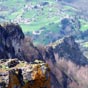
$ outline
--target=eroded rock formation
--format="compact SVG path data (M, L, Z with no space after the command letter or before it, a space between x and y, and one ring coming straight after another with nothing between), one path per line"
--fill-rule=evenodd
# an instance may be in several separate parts
M0 68L1 66L0 70L0 88L4 88L2 87L7 88L5 87L10 88L16 88L14 87L19 88L51 88L50 85L50 70L48 66L49 65L43 62L44 61L34 60L36 61L31 64L28 64L28 63L24 61L20 61L17 59L10 59L8 60L4 61L6 62L2 61L1 60L0 65L1 63ZM9 64L12 66L13 64L13 67L10 67L9 69ZM17 63L18 61L18 65ZM3 66L4 64L4 68Z
M78 65L87 65L88 64L88 60L87 59L83 54L79 47L79 45L75 42L74 37L70 36L71 37L66 37L63 39L62 39L60 43L56 45L54 49L55 53L57 53L59 58L64 58L68 60L70 60L74 63Z
M13 58L17 57L18 58L22 58L21 45L22 40L24 39L24 35L19 25L18 24L14 24L13 23L9 24L5 24L1 26L0 24L0 59Z
M4 87L12 88L13 86L19 88L17 87L26 88L38 88L43 86L43 88L47 88L46 87L50 88L50 78L51 80L51 88L73 88L80 88L81 83L82 81L83 86L82 88L86 88L87 84L85 78L85 77L83 74L88 73L86 72L82 73L83 78L85 80L85 84L80 78L76 72L81 70L80 67L80 66L84 66L88 64L88 60L86 59L82 53L79 48L79 46L75 41L73 37L66 37L47 46L34 46L32 42L33 41L30 41L29 37L25 38L23 33L21 29L18 24L7 24L3 26L0 26L0 86L1 88ZM47 64L43 63L45 62L49 64L50 70L51 68L50 75L48 74L49 72L47 68ZM35 61L36 59L44 61L44 62ZM14 60L8 58L19 58ZM82 71L83 70L86 68L87 71L87 67L83 67ZM18 80L12 82L11 80ZM32 63L34 64L30 64L30 62ZM78 77L77 79L74 77ZM87 75L86 78L88 78ZM48 76L48 80L47 78ZM9 79L10 77L10 81ZM79 81L80 79L81 81ZM28 62L25 62L26 61ZM73 68L75 69L72 69Z

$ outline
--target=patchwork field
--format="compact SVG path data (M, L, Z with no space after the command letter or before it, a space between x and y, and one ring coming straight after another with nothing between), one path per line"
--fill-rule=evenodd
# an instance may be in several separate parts
M38 39L39 40L45 44L49 43L57 39L56 36L61 33L61 32L63 28L63 26L67 26L65 25L62 25L61 21L66 18L69 20L69 24L67 24L68 27L69 25L68 29L68 31L70 26L73 31L75 30L76 32L81 31L83 32L87 30L88 28L88 19L86 19L85 15L80 14L80 13L79 9L78 9L73 6L57 0L43 0L45 1L39 0L0 0L0 20L1 24L3 22L10 22L19 23L22 28L22 29L25 34L32 35L33 37L34 42L37 43L38 43ZM56 35L55 37L53 40L52 36L53 34ZM35 35L39 36L34 40L35 36ZM48 35L50 35L50 37L45 37ZM49 39L52 38L52 41Z

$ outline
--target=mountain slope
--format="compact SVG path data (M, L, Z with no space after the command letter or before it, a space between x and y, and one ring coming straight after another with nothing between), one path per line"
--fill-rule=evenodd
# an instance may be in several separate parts
M20 54L22 54L21 49L21 43L24 38L24 35L19 25L17 24L4 24L1 26L0 24L0 55L1 53L0 58L3 59L12 58L16 57L20 58Z
M6 24L6 26L1 26L0 30L2 31L0 35L2 40L0 43L4 45L5 45L5 47L1 46L0 51L3 51L3 54L1 52L0 55L1 56L0 59L1 63L5 62L6 60L4 59L8 58L7 59L11 58L13 59L18 57L18 59L24 62L25 60L27 63L34 62L37 58L37 60L41 60L49 64L50 69L51 69L50 73L51 83L51 88L64 88L68 87L73 88L87 88L88 84L87 82L88 74L87 76L88 70L88 66L87 68L88 62L88 60L84 56L80 50L78 45L73 38L74 37L65 37L61 42L52 44L48 46L34 46L32 42L29 37L22 36L24 35L21 28L20 28L18 24ZM20 49L19 55L14 55L14 57L11 55L16 54L17 51L19 51L19 47L15 47L15 46L19 45L20 40L17 39L22 38L21 40ZM1 69L7 69L8 71L7 65L2 64L1 68L0 66L1 73L2 71ZM12 63L8 65L11 67L18 64L18 62L10 62ZM8 43L6 43L5 38L6 34L8 35L7 40L10 39L10 42ZM6 50L8 50L11 50L9 49L11 49L12 45L14 50L14 52L10 52ZM82 73L80 74L82 78L81 79L79 75L80 71ZM8 49L5 48L8 46L10 46L11 46L11 47L8 47ZM9 55L10 53L10 57L8 57L6 56ZM6 51L6 55L4 53ZM6 28L6 29L3 28L7 27ZM3 34L4 32L5 34L5 35ZM23 65L22 63L21 66ZM3 39L2 37L3 35ZM14 46L13 45L14 44L15 44ZM1 74L0 76L2 76Z

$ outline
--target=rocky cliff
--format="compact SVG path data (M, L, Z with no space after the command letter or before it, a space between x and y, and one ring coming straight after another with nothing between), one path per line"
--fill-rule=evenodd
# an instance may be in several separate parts
M54 49L55 53L57 53L59 58L64 58L68 60L70 60L74 63L78 65L87 65L88 63L88 61L86 57L84 56L82 51L80 50L79 45L75 42L74 37L70 36L71 37L66 37L63 39L61 41L58 45L56 45Z
M11 59L7 60L9 59L4 60L0 60L0 88L7 88L5 87L10 88L16 88L14 87L19 88L51 88L50 85L50 70L48 66L49 65L43 62L44 61L35 60L35 62L31 63L30 64L24 61L19 61L19 60L15 58L16 59Z
M84 56L81 51L80 52L79 46L75 41L73 37L66 37L47 46L34 46L32 42L29 37L25 37L21 29L18 24L14 24L10 23L12 24L7 24L0 26L0 60L0 85L4 87L5 85L9 87L7 88L11 88L16 84L15 86L20 86L24 88L38 88L43 86L44 87L48 86L48 88L50 88L50 84L51 85L51 88L83 88L87 88L87 85L84 74L87 73L87 69L88 61ZM42 74L44 73L42 72L47 73L46 66L43 67L43 64L48 63L51 70L50 73L50 75ZM9 58L19 58L17 59L13 60L9 62ZM81 74L82 78L81 80L78 74L78 72L79 74L81 70ZM43 62L38 62L34 61L37 59L38 60L42 60ZM21 77L20 79L18 75L18 73L22 73L23 74L19 74ZM16 80L18 80L12 82L11 80ZM33 63L33 64L29 64L29 63ZM81 68L81 66L85 66ZM49 78L47 81L47 77ZM50 79L51 79L51 83L50 83ZM81 83L83 86L81 87ZM88 77L88 76L86 76L87 79ZM42 65L40 65L41 63L42 63ZM84 81L82 80L83 78L84 80ZM44 69L46 70L41 70ZM9 78L11 79L10 81ZM30 66L32 65L32 67ZM85 80L85 84L84 82ZM5 84L6 83L8 84Z
M18 24L14 24L12 23L10 24L6 24L0 25L0 59L13 58L17 57L18 58L22 58L21 45L22 40L24 39L24 35L19 25Z

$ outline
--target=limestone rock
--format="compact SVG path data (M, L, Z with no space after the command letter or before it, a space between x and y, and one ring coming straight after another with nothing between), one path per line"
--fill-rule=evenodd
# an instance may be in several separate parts
M29 63L28 63L24 61L20 61L16 59L12 59L11 61L11 58L8 62L8 60L5 62L2 62L1 64L2 68L0 68L0 88L4 88L2 87L7 88L5 87L10 88L16 88L14 87L19 88L46 88L44 87L50 88L50 70L48 66L48 64L47 64L42 61L36 60L35 62ZM6 67L7 65L9 63L10 63L10 68L8 65L8 68ZM5 63L6 63L7 63L6 65Z
M19 65L19 61L16 59L11 59L13 60L9 59L7 62L7 63L8 68L15 67L18 63Z

